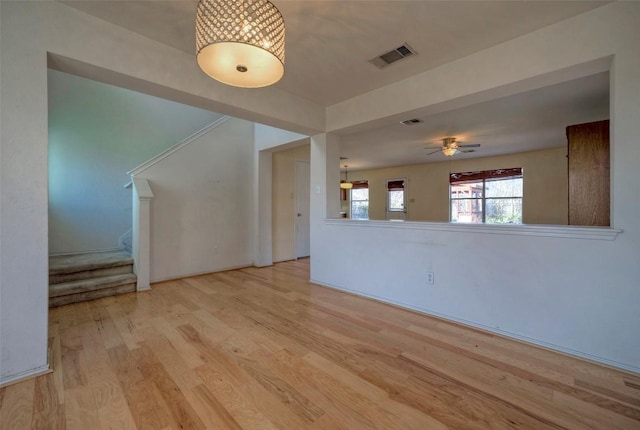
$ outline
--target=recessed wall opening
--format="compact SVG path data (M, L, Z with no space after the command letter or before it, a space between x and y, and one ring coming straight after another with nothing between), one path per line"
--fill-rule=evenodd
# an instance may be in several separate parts
M609 197L598 184L609 180L608 131L604 134L606 141L601 146L606 147L600 158L575 163L579 153L574 149L572 158L569 149L573 143L566 138L570 127L610 120L610 78L608 70L600 70L595 73L583 73L577 78L457 108L430 114L405 116L419 117L423 122L408 128L396 121L374 129L341 135L341 156L350 158L350 179L368 181L371 198L368 215L371 220L387 219L384 180L390 177L408 177L407 221L450 222L451 201L449 175L455 173L517 168L523 171L522 212L518 217L523 224L570 225L591 225L608 226ZM606 220L590 221L591 215L570 218L570 206L586 211L595 204L596 194L607 215ZM570 189L569 180L580 171L601 172L596 181L582 187L584 181L574 180ZM453 136L461 146L451 157L439 150L443 139ZM576 199L585 200L577 207ZM592 192L596 186L599 192Z

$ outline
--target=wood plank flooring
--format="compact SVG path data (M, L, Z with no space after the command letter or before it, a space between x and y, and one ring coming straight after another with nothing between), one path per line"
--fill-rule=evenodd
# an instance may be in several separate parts
M112 297L50 309L50 342L54 372L0 389L0 429L39 429L258 429L349 429L640 429L640 377L398 308L308 283L309 259L262 268L249 268L156 284L150 292Z

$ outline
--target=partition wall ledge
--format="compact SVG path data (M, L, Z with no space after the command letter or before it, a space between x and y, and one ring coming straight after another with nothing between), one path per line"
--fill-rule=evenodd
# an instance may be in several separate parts
M540 225L498 224L472 224L405 221L382 221L339 219L325 219L325 225L338 227L379 228L385 228L413 230L440 231L458 233L495 234L562 238L592 240L602 240L613 241L624 230L605 227L586 227L574 226Z

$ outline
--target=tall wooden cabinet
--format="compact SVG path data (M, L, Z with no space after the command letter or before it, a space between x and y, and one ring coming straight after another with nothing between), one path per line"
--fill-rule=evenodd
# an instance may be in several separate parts
M610 166L609 143L609 120L568 126L566 130L568 142L568 165L569 225L594 226L610 226Z

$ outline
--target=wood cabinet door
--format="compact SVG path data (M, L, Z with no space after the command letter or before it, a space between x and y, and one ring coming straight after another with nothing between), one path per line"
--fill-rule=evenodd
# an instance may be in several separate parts
M609 143L609 120L576 125L567 127L568 150L569 220L569 225L596 226L610 226L610 166Z

